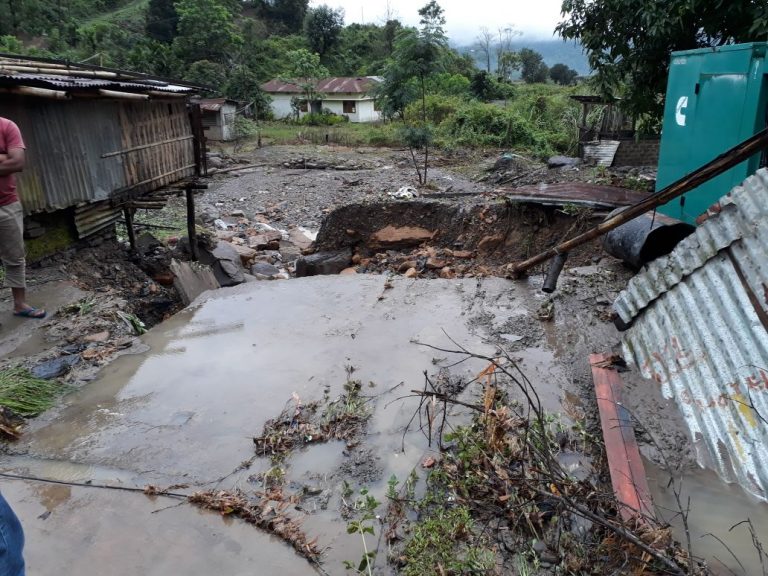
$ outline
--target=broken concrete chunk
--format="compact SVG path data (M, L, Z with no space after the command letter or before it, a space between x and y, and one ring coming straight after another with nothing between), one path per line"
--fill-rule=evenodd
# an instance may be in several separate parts
M188 305L201 294L206 291L216 289L220 286L210 267L196 262L179 262L174 259L171 263L171 270L174 275L174 285L178 292L184 304Z
M351 250L347 249L345 250L320 252L299 258L296 262L296 277L320 275L337 274L346 268L350 266L352 257Z
M59 377L67 373L73 366L79 362L80 357L76 355L68 355L42 362L33 367L30 372L34 377L47 380Z
M399 247L416 246L433 238L435 233L422 227L409 226L397 227L390 225L375 232L370 239L370 246L373 248L392 248Z

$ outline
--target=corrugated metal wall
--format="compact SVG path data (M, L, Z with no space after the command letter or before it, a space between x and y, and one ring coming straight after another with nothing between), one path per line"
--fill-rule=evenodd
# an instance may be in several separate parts
M642 375L660 384L664 397L675 399L694 439L699 464L714 468L725 481L738 481L746 490L760 498L768 500L768 331L768 172L761 170L720 200L721 212L707 221L678 245L672 253L653 262L632 280L616 301L615 309L625 322L635 321L623 340L625 357L639 367Z
M194 174L194 155L191 129L184 100L141 102L97 99L87 100L58 100L0 95L0 114L16 122L22 131L27 148L27 168L17 176L19 192L26 214L49 211L130 195L142 194Z

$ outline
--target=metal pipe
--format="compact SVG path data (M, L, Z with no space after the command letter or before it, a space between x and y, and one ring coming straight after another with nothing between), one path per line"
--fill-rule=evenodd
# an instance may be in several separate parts
M518 277L527 270L534 266L550 259L563 252L568 252L653 209L666 203L695 188L748 159L768 146L768 127L722 154L698 169L645 199L629 207L619 214L610 218L588 231L515 265L507 265L510 277Z
M542 291L546 293L553 293L556 289L557 281L566 261L568 257L568 252L556 254L552 260L542 288Z

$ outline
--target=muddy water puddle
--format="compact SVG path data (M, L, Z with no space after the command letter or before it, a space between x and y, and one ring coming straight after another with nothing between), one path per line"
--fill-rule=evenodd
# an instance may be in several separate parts
M382 501L391 475L403 481L415 467L423 480L422 459L434 451L417 424L405 431L419 404L412 391L423 389L425 376L436 378L441 369L449 370L452 381L469 383L486 365L476 358L457 364L455 355L417 344L422 343L453 350L459 346L491 357L497 349L487 339L490 327L504 325L513 332L518 323L529 344L513 354L542 397L545 408L560 410L560 397L569 384L553 352L534 337L524 303L532 297L529 285L500 279L445 281L412 281L400 278L387 290L384 276L319 277L281 282L251 284L220 291L152 329L144 338L152 352L120 358L104 369L97 380L65 398L65 407L37 420L17 448L27 456L0 459L3 469L25 469L34 475L64 479L98 478L101 482L128 485L188 483L191 490L214 487L261 490L273 465L265 458L256 459L248 469L231 474L241 463L254 457L253 437L261 434L265 422L297 400L306 403L341 394L351 366L372 411L363 443L352 449L337 440L293 452L284 462L285 486L302 495L298 506L306 533L327 548L324 567L331 574L344 574L342 560L359 560L359 539L349 536L339 512L366 487ZM114 494L74 487L69 497L40 491L35 485L10 483L10 496L19 499L22 519L29 528L28 554L43 575L54 573L51 542L54 537L73 549L65 555L75 573L91 574L86 567L122 539L146 544L149 549L130 560L121 551L112 562L115 574L160 574L170 560L159 557L161 545L175 529L181 532L169 555L190 570L172 569L165 573L211 574L182 556L199 557L201 548L228 555L226 574L250 573L258 558L276 558L263 574L293 574L295 562L308 566L286 546L240 522L225 524L216 515L183 508L151 513L174 502L149 501L143 494ZM89 530L104 549L85 546ZM468 400L477 399L477 382L463 392ZM109 525L121 513L130 518L117 529ZM78 530L61 531L72 522ZM478 314L490 322L476 322Z
M690 497L690 512L688 518L693 553L705 559L716 574L746 576L764 573L754 546L747 525L731 527L750 518L763 547L768 541L768 504L761 502L747 494L736 484L724 484L713 471L697 468L684 474L680 488L681 501L685 507ZM669 475L647 460L645 467L653 500L659 514L673 526L675 538L685 544L685 530L674 493L669 483Z

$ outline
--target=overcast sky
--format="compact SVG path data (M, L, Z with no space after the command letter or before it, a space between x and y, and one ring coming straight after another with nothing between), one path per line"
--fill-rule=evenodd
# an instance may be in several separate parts
M545 39L552 38L554 28L560 19L561 0L437 0L445 12L446 24L445 29L452 43L461 45L473 43L480 27L485 26L492 30L507 24L512 24L529 39ZM311 5L327 4L333 8L344 8L346 24L356 22L383 23L387 8L387 0L312 0ZM402 22L408 25L418 25L418 9L429 0L390 0L389 5L395 16Z

